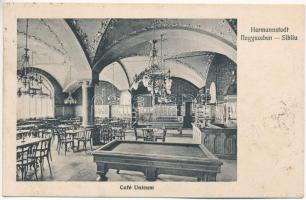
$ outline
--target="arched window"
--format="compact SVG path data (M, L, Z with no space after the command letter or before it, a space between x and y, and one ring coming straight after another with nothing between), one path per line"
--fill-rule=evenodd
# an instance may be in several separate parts
M210 94L211 98L210 103L216 103L216 86L214 82L212 82L210 86Z
M46 77L40 74L42 78L42 94L35 94L19 93L18 97L17 98L17 119L41 118L50 117L54 117L54 89L52 85ZM18 81L18 86L22 86L22 83Z
M121 91L120 98L120 105L131 105L131 95L129 91L125 90L123 91Z

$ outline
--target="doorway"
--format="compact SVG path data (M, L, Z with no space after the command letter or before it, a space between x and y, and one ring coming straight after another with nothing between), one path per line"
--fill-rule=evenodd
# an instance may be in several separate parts
M191 128L192 126L192 102L185 102L185 109L184 124L184 128Z

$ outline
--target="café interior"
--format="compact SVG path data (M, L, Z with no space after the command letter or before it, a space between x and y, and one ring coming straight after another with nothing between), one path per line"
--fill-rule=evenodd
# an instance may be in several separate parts
M211 181L237 181L237 79L236 50L237 23L236 19L18 19L17 28L17 111L16 134L16 181L97 181L97 174L109 181Z

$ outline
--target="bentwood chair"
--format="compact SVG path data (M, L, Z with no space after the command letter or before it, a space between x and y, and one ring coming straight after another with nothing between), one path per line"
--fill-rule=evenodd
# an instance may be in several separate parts
M154 141L154 130L150 128L146 128L148 129L142 129L143 133L143 137L144 141Z
M134 129L134 133L136 141L139 139L144 139L143 135L138 134L136 126L134 126L133 129Z
M125 133L122 127L117 127L112 129L112 134L115 140L116 139L121 140L125 140Z
M37 149L36 158L39 163L41 172L41 178L43 178L44 160L47 159L49 169L50 173L51 176L52 174L52 172L50 164L50 158L52 161L51 154L51 142L52 138L51 137L49 138L41 141Z
M66 153L68 149L68 145L70 145L70 146L73 151L74 147L74 141L72 137L69 136L71 135L66 134L66 131L65 130L57 129L56 128L57 132L58 139L57 150L59 155L62 147L63 145L64 147L65 155L66 157Z
M33 143L33 144L25 146L23 146L19 148L17 148L17 163L16 161L17 177L18 175L18 171L21 171L21 180L24 181L26 176L30 169L34 168L34 172L36 179L37 180L38 180L37 175L37 160L35 155L36 155L37 148L39 143Z
M111 131L108 125L104 125L100 126L100 140L102 144L106 144L106 143L110 142L111 138Z
M78 138L74 138L77 140L77 151L79 151L80 143L83 143L83 147L86 153L87 149L87 142L89 142L90 146L90 150L92 150L92 132L95 130L91 128L84 128L84 129L80 131L77 137Z
M30 135L33 137L39 137L40 133L39 135L39 130L36 126L35 128L32 128L30 132Z
M162 134L155 134L154 139L155 141L162 140L162 142L165 142L167 130L164 128L162 130Z

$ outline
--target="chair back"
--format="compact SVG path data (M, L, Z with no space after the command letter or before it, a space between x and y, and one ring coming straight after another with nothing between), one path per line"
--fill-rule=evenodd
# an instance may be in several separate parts
M19 160L19 164L24 165L32 164L34 159L36 155L37 149L39 143L34 143L29 145L23 146L17 149L17 163Z
M67 140L67 136L66 131L63 127L63 129L57 127L56 129L55 127L55 132L58 137L58 140L62 142L63 142Z
M92 134L94 130L95 129L85 129L85 133L84 137L86 140L90 140L92 138Z
M39 137L39 129L36 127L35 127L31 129L30 134L32 137Z
M90 140L92 136L92 132L95 130L92 128L84 128L84 129L80 131L78 137L82 139L83 140Z
M53 129L53 133L59 137L59 136L61 133L60 129L58 127L54 126Z
M38 150L40 154L38 155L41 157L48 156L50 154L51 148L51 140L52 138L51 137L47 139L41 141L39 145Z

